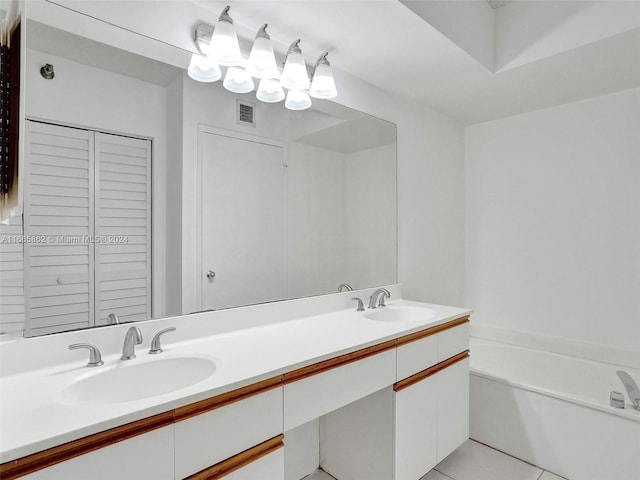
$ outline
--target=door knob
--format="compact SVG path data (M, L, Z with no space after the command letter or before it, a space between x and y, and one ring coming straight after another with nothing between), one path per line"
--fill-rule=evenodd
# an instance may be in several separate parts
M210 270L206 272L206 276L209 280L213 280L215 278L216 274L214 271Z

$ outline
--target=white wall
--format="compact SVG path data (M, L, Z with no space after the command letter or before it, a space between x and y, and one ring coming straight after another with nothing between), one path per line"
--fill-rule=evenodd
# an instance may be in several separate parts
M166 315L171 316L183 313L182 306L182 212L182 157L183 143L182 138L183 116L183 76L179 75L166 88L167 113L166 118L166 211L166 262L165 266L166 278Z
M640 343L640 89L636 89L468 127L466 131L466 198L467 223L466 304L474 310L474 324L556 337L570 341L584 342L639 352Z
M464 238L465 234L464 215L464 129L458 122L426 107L401 101L369 84L334 68L334 75L340 90L336 102L395 123L398 131L397 146L398 222L398 278L403 287L403 294L407 299L453 305L462 305L464 294Z
M349 154L346 159L346 249L345 270L350 275L344 279L355 288L363 288L379 285L382 279L389 279L387 283L392 283L397 271L397 255L390 255L389 252L397 252L397 233L396 144L391 144Z
M152 171L153 249L152 256L153 294L152 305L154 317L165 316L165 127L165 88L153 84L85 65L49 54L28 50L25 76L26 94L26 117L72 126L79 126L106 132L117 133L152 139ZM47 63L54 64L55 74L54 80L45 80L39 73L40 67Z
M340 284L350 280L346 277L347 241L346 229L347 181L346 154L293 142L288 145L287 162L287 229L288 297L296 298L313 294L335 292Z

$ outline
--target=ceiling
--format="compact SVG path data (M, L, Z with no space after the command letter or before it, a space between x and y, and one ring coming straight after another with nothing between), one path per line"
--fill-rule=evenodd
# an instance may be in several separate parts
M313 0L193 0L155 0L153 17L148 15L148 2L132 0L54 0L78 11L89 9L95 17L181 48L186 63L188 50L194 51L193 30L200 21L213 24L228 2L240 38L248 46L261 25L267 23L278 54L282 57L291 42L299 37L308 64L326 50L334 68L359 78L398 99L438 110L465 124L481 122L630 88L640 85L640 0L567 1L563 0Z
M239 30L247 26L244 36L250 38L256 27L266 22L280 52L286 51L290 39L302 38L301 46L308 60L327 49L333 66L405 100L429 106L468 124L480 122L634 87L640 85L640 1L445 0L289 0L234 0L231 4ZM197 1L196 3L216 16L224 6L223 2Z

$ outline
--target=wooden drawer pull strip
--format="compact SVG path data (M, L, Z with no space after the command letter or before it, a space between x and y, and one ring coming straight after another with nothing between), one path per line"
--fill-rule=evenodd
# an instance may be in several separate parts
M224 477L229 474L283 447L283 443L284 435L280 435L258 445L206 469L186 478L185 480L217 480Z
M469 350L466 350L429 368L421 371L394 384L394 391L398 392L415 384L435 374L444 369L469 357Z
M282 384L282 376L277 376L251 385L218 395L214 397L197 402L181 407L175 408L175 422L184 420L230 404L262 393L281 386Z
M395 348L396 344L396 340L391 340L386 342L362 349L301 368L284 374L284 382L285 384L304 379L305 378L366 358L391 349Z
M397 345L400 346L438 333L464 324L469 322L469 316L465 316L445 323L443 324L432 327L401 337L397 338Z
M0 479L5 480L12 480L85 454L151 431L169 425L173 424L173 411L169 411L108 430L76 440L18 459L0 465Z

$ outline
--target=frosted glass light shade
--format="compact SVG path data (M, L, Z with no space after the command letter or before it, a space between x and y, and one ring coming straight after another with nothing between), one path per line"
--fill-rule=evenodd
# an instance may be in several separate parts
M219 20L215 27L207 56L215 61L220 65L227 66L233 66L239 64L242 59L241 53L235 29L232 23L226 20Z
M304 110L310 108L312 104L309 94L305 91L301 90L292 90L294 89L288 91L285 104L285 107L290 110Z
M303 55L297 52L292 52L288 54L281 78L281 85L285 88L295 90L304 90L308 89L310 84L307 70Z
M191 79L201 82L214 82L220 79L222 75L221 70L217 63L210 59L197 54L192 54L189 66L187 72Z
M233 66L228 68L223 84L224 88L234 93L250 93L255 87L252 77L242 68Z
M309 92L309 95L315 98L322 99L330 99L337 96L337 91L330 65L325 63L321 63L316 67L315 71Z
M276 103L281 101L285 98L285 94L283 89L277 80L271 79L262 79L260 81L256 96L258 100L267 103Z
M280 78L280 73L278 70L273 49L271 40L264 37L257 37L254 42L249 56L247 70L250 75L257 78L262 79Z

